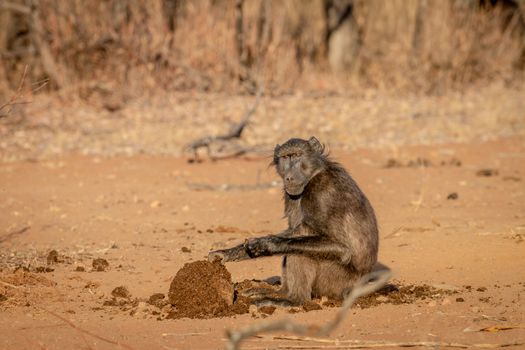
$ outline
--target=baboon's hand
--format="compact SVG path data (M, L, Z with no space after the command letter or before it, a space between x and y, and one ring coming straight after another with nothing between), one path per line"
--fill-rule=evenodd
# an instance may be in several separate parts
M219 261L223 262L227 261L224 252L224 250L215 250L217 251L213 251L209 252L208 257L208 261L211 262Z
M249 259L250 257L247 252L244 243L235 247L228 249L211 251L208 255L208 261L213 262L217 260L224 262L233 261L237 261Z
M246 241L244 245L245 246L245 250L247 254L250 258L254 258L262 256L267 256L272 254L272 247L273 245L269 237L264 237L260 238L256 238L251 240Z

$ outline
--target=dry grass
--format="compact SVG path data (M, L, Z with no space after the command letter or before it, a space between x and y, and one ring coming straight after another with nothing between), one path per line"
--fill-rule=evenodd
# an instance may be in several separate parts
M359 45L351 59L351 66L335 75L329 74L327 28L323 0L273 2L265 0L245 1L243 23L248 77L261 78L272 93L300 90L348 89L365 86L382 89L439 93L452 88L461 88L468 84L498 80L507 82L520 81L525 63L525 26L523 9L510 2L498 2L496 6L483 5L484 1L379 0L355 1L353 9L354 30ZM169 90L232 91L246 86L235 47L235 2L223 0L211 1L108 1L71 1L41 0L39 8L48 44L55 60L73 86L84 85L91 82L112 84L117 88L138 91L160 88ZM14 89L25 64L31 64L32 82L46 77L36 53L31 51L30 26L22 14L0 8L4 29L0 41L0 51L4 59L0 80L7 80Z

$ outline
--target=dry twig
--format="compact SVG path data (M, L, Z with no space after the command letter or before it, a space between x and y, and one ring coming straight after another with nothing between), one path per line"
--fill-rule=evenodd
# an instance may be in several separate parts
M443 348L459 348L463 349L474 348L479 348L492 349L516 346L520 346L524 344L523 342L501 343L478 343L470 344L451 342L418 341L408 342L380 341L349 340L345 340L305 337L282 336L271 337L271 340L279 340L300 341L322 343L331 345L279 345L274 348L281 349L360 349L381 348L404 347L402 348L421 347L429 347L438 349ZM256 349L256 347L251 347L248 349Z
M206 148L208 155L211 159L218 159L212 156L210 152L210 145L213 143L227 141L234 139L239 139L243 131L248 124L251 117L255 112L258 106L261 97L263 92L263 88L261 87L256 94L256 98L254 103L245 113L243 117L239 123L233 126L231 130L227 133L222 135L212 136L207 136L196 140L186 145L184 149L188 151L193 151L194 155L193 161L198 161L198 156L197 151L201 148ZM245 150L239 150L236 155L241 155L247 152Z
M0 238L0 243L3 243L18 235L22 234L27 231L31 228L31 226L27 226L22 228L11 232L1 237Z
M227 350L238 350L242 341L248 337L261 333L282 330L302 335L310 335L316 337L320 337L325 336L332 332L342 321L353 304L359 297L373 293L383 287L391 277L391 271L375 271L361 278L347 297L334 319L322 326L299 324L287 319L270 322L264 322L255 324L236 331L227 331L229 342L226 347Z
M18 86L15 92L10 99L6 102L0 105L0 119L6 117L11 112L13 107L17 105L28 104L30 103L30 101L22 100L24 93L23 89L25 80L28 70L28 66L26 65L23 72ZM35 83L35 88L31 89L31 93L34 93L43 88L48 82L48 80L43 80L43 81ZM5 109L4 113L2 111Z

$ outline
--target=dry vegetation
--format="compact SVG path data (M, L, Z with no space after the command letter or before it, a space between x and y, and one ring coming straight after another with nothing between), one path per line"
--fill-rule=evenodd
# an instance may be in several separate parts
M86 100L94 94L116 89L139 93L146 89L217 91L253 90L253 83L263 80L269 92L276 93L299 89L322 90L346 89L355 86L414 91L440 92L451 87L459 88L473 82L500 80L510 83L521 77L525 62L525 3L520 0L489 1L459 0L436 1L418 0L402 1L320 0L272 2L268 0L246 1L188 1L176 0L132 1L69 1L37 0L27 1L5 0L0 7L0 52L3 64L0 70L0 82L5 88L14 88L26 64L31 66L31 82L51 78L51 88L74 88Z
M37 158L72 152L87 154L180 154L183 146L198 138L226 133L253 101L253 94L261 88L264 92L262 101L237 145L226 151L221 143L218 151L227 154L243 153L247 150L265 150L292 134L306 137L314 133L334 146L349 149L364 146L394 146L409 143L429 143L491 138L523 132L525 43L524 1L489 1L369 0L213 1L156 0L152 1L101 1L3 0L0 4L0 152L3 160Z

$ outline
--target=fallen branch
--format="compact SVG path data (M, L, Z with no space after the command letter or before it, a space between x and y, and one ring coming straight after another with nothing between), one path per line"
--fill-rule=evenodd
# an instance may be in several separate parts
M184 148L185 151L193 151L194 155L194 161L198 161L198 156L197 151L201 148L206 148L208 155L211 159L215 159L213 158L210 152L210 144L217 142L222 142L240 138L243 131L248 124L251 117L255 112L258 106L263 90L261 87L256 94L256 98L254 103L245 113L243 117L240 122L236 125L234 125L228 133L222 135L212 136L207 136L196 140L186 145ZM244 150L235 155L241 155L247 152Z
M462 348L466 349L471 348L485 348L492 349L516 346L524 345L525 343L519 342L493 344L489 343L478 343L470 344L451 342L416 341L410 342L378 341L354 340L344 340L308 337L284 336L275 336L270 338L270 340L279 340L313 342L318 343L331 344L329 345L319 345L321 346L311 345L306 346L298 345L279 345L275 348L282 349L354 349L401 347L430 347L439 349L440 348ZM264 337L263 340L268 337Z
M24 227L24 228L13 231L9 233L4 236L0 237L0 243L3 243L16 236L22 234L30 229L30 226L29 226Z
M334 319L322 326L299 324L287 319L270 322L264 322L255 324L236 331L227 331L229 342L226 347L227 350L238 350L242 341L248 337L261 333L283 330L302 335L308 335L316 337L320 337L325 336L332 332L342 321L353 304L359 297L373 293L383 287L391 277L391 272L383 270L373 272L361 278L344 301L342 306L336 315Z
M454 348L467 349L472 348L493 349L518 346L524 345L525 343L521 342L494 344L487 343L471 344L454 343L444 342L427 342L423 341L419 342L398 342L378 341L380 342L353 341L349 342L339 341L340 345L285 345L271 346L275 349L360 349L383 348L392 348L401 347L405 348L420 347L427 347L436 349L447 348ZM269 347L250 347L246 349L266 349Z

